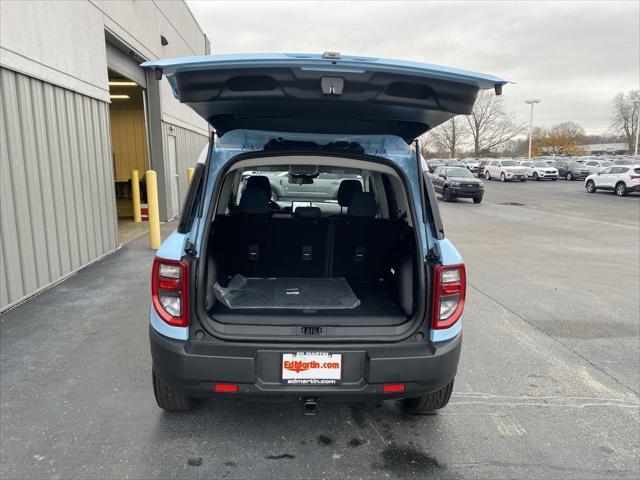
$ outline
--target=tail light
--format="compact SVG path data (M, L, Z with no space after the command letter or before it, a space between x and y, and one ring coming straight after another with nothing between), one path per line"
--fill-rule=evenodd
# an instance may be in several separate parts
M640 175L630 175L630 179L640 179Z
M466 277L464 264L460 264L449 266L436 266L435 271L433 313L432 328L437 329L443 329L448 328L458 321L461 316L463 311L466 292Z
M188 263L181 261L164 259L157 257L154 260L152 271L152 299L154 307L156 311L163 321L172 326L181 327L186 327L188 324Z

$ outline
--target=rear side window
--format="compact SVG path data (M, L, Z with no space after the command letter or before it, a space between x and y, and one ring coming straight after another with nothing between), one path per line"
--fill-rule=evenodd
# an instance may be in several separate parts
M178 233L187 233L190 229L198 208L200 195L198 194L203 177L204 163L198 163L195 168L189 187L181 215L180 222L177 229Z
M635 168L634 171L636 174L640 174L640 168Z

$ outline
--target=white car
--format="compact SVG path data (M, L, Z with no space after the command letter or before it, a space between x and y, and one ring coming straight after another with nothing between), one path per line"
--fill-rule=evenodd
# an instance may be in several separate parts
M612 162L604 160L589 160L585 162L584 161L583 166L585 167L592 173L596 173L602 169L606 167L612 166L613 164Z
M484 168L484 175L487 180L491 180L493 178L499 179L503 182L514 180L519 180L522 182L526 181L526 177L525 168L519 165L516 161L511 159L505 160L495 159L497 160L491 160Z
M554 181L558 179L559 175L558 170L544 161L523 161L519 164L525 168L525 174L527 178L531 178L535 180L550 179Z
M585 187L588 193L595 193L598 189L614 191L620 197L624 196L631 192L640 192L640 164L630 166L622 165L616 165L605 168L594 174L589 175L585 180Z

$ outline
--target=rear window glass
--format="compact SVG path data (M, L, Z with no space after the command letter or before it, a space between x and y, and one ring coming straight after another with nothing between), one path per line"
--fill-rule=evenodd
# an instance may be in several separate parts
M636 174L640 174L640 168L635 168L634 171Z
M257 181L250 181L250 177L262 177L261 182L265 187L268 181L272 201L285 211L294 211L296 207L319 207L323 214L341 213L341 208L338 202L338 191L342 182L347 180L359 182L361 190L371 190L370 177L369 184L365 187L365 180L367 172L357 169L337 167L321 167L319 171L306 174L292 174L288 165L252 169L242 173L234 203L239 205L248 183Z

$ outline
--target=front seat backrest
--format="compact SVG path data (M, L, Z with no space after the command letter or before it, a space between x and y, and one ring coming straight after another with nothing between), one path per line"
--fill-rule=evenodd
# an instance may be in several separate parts
M341 207L347 207L354 193L361 192L363 191L361 182L358 180L342 180L339 186L337 194L337 198L338 202Z
M267 215L270 211L270 197L267 191L266 191L261 188L246 188L242 194L238 207L238 212L247 215Z
M371 218L375 218L378 212L378 208L374 194L371 192L355 192L351 198L347 210L347 215L351 217Z
M268 177L261 175L253 175L248 178L245 189L261 189L269 193L269 197L271 190L271 185Z

